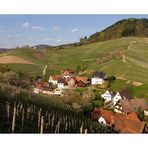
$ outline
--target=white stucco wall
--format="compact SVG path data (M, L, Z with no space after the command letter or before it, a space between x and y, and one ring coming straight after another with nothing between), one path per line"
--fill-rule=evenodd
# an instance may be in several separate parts
M54 94L57 95L61 95L62 91L61 89L55 89Z
M42 90L38 88L34 88L33 92L36 93L42 93Z
M101 116L98 120L99 123L103 125L107 125L107 123L103 117Z
M63 77L67 79L68 78L70 78L70 75L63 75Z
M91 83L92 85L99 84L103 84L104 82L104 80L100 78L91 78Z
M106 100L104 101L111 101L112 100L112 96L108 90L103 94L100 96L104 99Z
M122 99L119 92L117 92L113 99L113 105L114 105L121 99Z
M144 115L147 116L148 116L148 110L144 110Z
M48 82L54 84L52 85L57 85L58 81L56 80L54 80L52 79L50 77Z
M58 88L60 89L64 89L64 83L58 83Z

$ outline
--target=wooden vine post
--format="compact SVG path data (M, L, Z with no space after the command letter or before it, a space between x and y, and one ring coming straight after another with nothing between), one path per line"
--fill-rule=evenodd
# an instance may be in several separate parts
M82 135L83 131L83 123L80 128L80 132Z
M24 125L24 107L22 110L22 128Z
M41 107L38 112L38 131L39 131L41 119Z
M16 104L14 103L13 118L12 121L12 133L14 133L15 127L16 114Z
M87 130L86 128L84 133L87 134Z
M60 121L58 121L58 123L57 127L58 127L57 131L59 134L60 130Z
M9 121L10 111L10 106L8 101L6 104L7 117L8 122Z
M41 135L43 132L44 127L43 129L44 126L44 117L42 115L41 120L41 124L40 131Z

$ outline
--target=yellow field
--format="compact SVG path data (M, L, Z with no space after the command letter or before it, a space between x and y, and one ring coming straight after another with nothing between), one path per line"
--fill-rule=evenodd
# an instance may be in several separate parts
M11 64L9 63L15 63L28 64L33 64L33 63L20 57L16 56L1 56L0 59L0 63L5 64L9 64L7 63Z

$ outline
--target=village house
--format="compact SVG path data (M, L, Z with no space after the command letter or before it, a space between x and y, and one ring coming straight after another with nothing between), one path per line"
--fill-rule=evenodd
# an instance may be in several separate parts
M58 81L62 78L65 78L66 79L71 77L74 73L75 72L71 69L65 69L61 75L51 75L49 78L48 82L53 84L54 85L58 85Z
M145 123L141 121L140 120L135 112L132 112L128 114L118 113L113 114L111 111L107 110L100 108L102 109L94 109L94 110L91 114L91 118L95 121L105 126L111 127L115 129L117 132L122 133L143 133L145 129Z
M64 75L65 74L69 74L73 75L75 72L75 71L69 68L67 69L65 69L62 74Z
M65 80L65 78L60 78L58 81L57 85L58 89L66 89L68 84L67 83Z
M118 106L120 107L116 108L116 112L120 112L125 113L127 114L138 110L139 109L144 112L145 115L148 115L147 112L148 114L148 105L146 103L145 99L131 99L129 100L120 100L120 103L119 101Z
M72 76L66 78L64 77L59 79L59 80L57 84L59 89L71 89L77 87L84 87L88 86L88 85L90 82L88 78L86 77L80 77L72 75Z
M101 97L106 101L104 102L111 102L112 101L114 96L115 96L115 93L109 90L106 90L102 95L101 93Z
M62 89L60 89L56 88L54 91L54 95L62 96Z
M76 77L74 76L72 76L68 78L64 81L66 81L69 88L74 88L76 84Z
M52 83L53 85L57 85L57 88L62 89L68 89L78 87L84 87L88 86L89 83L90 85L90 79L89 81L88 77L85 77L75 76L75 72L71 69L65 69L61 75L52 75L49 77L49 81L48 79L49 84Z
M84 77L76 76L76 87L85 87L89 85L90 83L90 81L88 77Z
M113 113L111 111L107 110L100 108L102 109L94 109L92 113L91 114L91 118L95 121L96 121L105 126L111 126L112 124L112 117Z
M49 78L48 83L49 81L49 85L51 82L51 84L56 85L58 84L58 81L61 77L61 75L51 75Z
M94 85L98 84L102 85L105 81L106 78L107 80L107 78L106 74L102 72L97 71L95 72L94 72L92 77L91 80L91 84Z
M70 69L66 69L62 72L61 76L65 78L69 78L74 75L75 71L74 73L74 70Z
M122 90L116 93L117 94L113 97L112 101L113 99L113 106L115 106L119 100L131 99L132 97L131 91L129 89L126 89Z
M57 84L59 89L67 89L74 88L76 83L76 79L75 76L70 76L72 77L65 78L61 78L58 80L58 84Z
M120 133L133 133L138 134L139 132L139 134L144 132L145 127L145 123L141 121L140 120L135 112L131 112L131 113L127 115L125 114L119 113L115 113L115 115L113 117L113 126L114 126L116 131Z
M33 92L36 93L43 93L43 90L48 90L49 88L49 84L45 82L37 82L33 83L33 88L34 88Z
M76 87L86 87L88 84L81 80L79 80L78 82L77 80Z

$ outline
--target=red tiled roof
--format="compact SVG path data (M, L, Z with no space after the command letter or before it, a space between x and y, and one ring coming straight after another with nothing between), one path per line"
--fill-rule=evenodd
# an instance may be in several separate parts
M133 112L125 116L125 118L131 120L140 121L140 120L135 112Z
M98 120L101 116L105 119L108 124L112 123L112 112L107 110L101 109L94 109L94 110L91 114L91 116L93 120L98 121Z
M58 83L64 83L62 84L67 85L66 79L64 78L59 78Z
M35 88L42 88L49 87L49 84L46 82L34 82L33 84Z
M75 71L71 69L65 69L62 74L66 73L67 74L71 74L75 73Z
M77 80L76 86L79 87L86 87L87 85L88 84L80 80L78 82Z
M76 80L78 81L82 81L87 84L91 82L89 80L88 82L88 77L84 77L76 76Z
M60 77L61 79L61 75L50 75L49 79L50 78L51 78L56 81L57 80L58 81Z
M144 129L145 123L139 120L139 119L136 114L137 113L131 113L127 115L119 113L116 113L114 116L113 121L114 119L114 125L116 130L121 133L142 133Z

